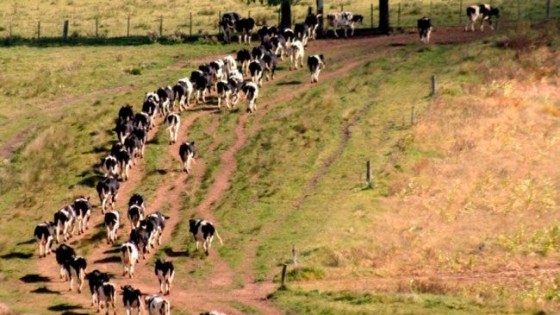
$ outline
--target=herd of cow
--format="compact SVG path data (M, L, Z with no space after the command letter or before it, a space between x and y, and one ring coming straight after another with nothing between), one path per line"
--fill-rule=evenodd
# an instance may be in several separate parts
M273 80L279 58L289 58L290 70L303 66L306 43L316 37L319 15L310 14L303 23L296 24L294 29L262 26L258 31L261 44L251 49L240 49L235 57L231 55L199 66L189 77L179 79L174 86L162 87L145 95L141 111L135 113L131 105L122 106L119 110L115 128L117 140L106 157L100 163L105 177L97 183L96 188L105 225L108 244L115 245L121 221L119 211L114 209L121 181L128 181L129 171L136 163L136 158L143 158L149 131L155 127L158 115L164 119L169 135L169 144L176 144L181 120L179 114L194 104L206 103L206 97L212 90L216 91L217 107L221 108L222 101L230 111L244 96L247 102L247 112L256 112L256 101L264 79ZM70 204L65 206L54 214L54 220L42 222L35 227L34 235L39 244L39 256L44 257L50 253L53 242L62 243L55 251L55 257L60 269L60 277L68 280L71 292L75 281L80 293L84 282L88 280L93 305L97 303L98 312L104 306L108 315L109 306L115 309L116 285L110 282L109 275L98 270L86 273L87 263L85 258L77 255L73 248L64 243L70 239L77 227L77 235L85 233L93 208L89 197L79 196ZM171 218L158 211L146 215L146 203L142 195L134 194L129 199L127 216L131 226L129 240L119 247L123 269L123 276L134 277L134 265L157 245L160 245L166 220ZM154 272L160 284L160 295L144 295L138 290L129 285L121 287L124 306L128 315L134 307L140 312L143 302L150 314L170 314L170 302L162 296L169 294L174 275L173 262L157 259ZM240 40L250 44L254 22L251 18L242 18L236 13L224 13L220 24L224 31L226 41L230 41L233 30L238 31ZM201 219L190 219L189 230L198 246L202 241L204 252L208 255L214 235L223 243L212 223ZM466 8L469 21L464 29L474 29L475 22L480 18L482 31L484 22L494 16L499 17L499 10L488 5L477 5ZM353 34L354 24L364 18L346 11L326 15L336 35L337 27L351 28ZM195 141L181 143L179 150L183 170L189 175L195 159ZM306 61L311 74L311 83L318 83L320 70L325 66L324 55L310 55ZM417 21L421 41L428 44L432 27L431 19L424 17Z

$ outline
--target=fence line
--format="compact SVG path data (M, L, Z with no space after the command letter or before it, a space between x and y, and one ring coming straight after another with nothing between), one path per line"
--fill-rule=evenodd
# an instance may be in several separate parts
M131 15L109 18L101 16L93 16L88 18L72 17L66 17L37 20L6 15L0 21L0 37L44 38L51 37L63 37L63 29L66 29L68 38L79 37L110 37L143 36L150 34L156 34L160 36L171 36L175 35L190 36L205 33L213 35L219 34L218 19L222 12L216 11L202 12L186 12L182 16L154 15L150 18ZM451 0L438 2L433 0L391 0L390 22L392 27L415 27L417 19L423 16L430 16L435 27L442 26L455 26L464 23L466 14L464 11L466 7L478 1ZM492 4L499 7L501 11L502 19L509 20L533 20L556 19L560 18L560 0L491 0ZM368 2L339 3L335 3L325 6L325 13L336 11L341 9L363 15L363 23L356 25L356 28L368 28L377 27L378 15L378 1ZM265 23L272 25L276 24L280 13L267 7L267 11L259 11L260 7L252 5L241 15L254 17L258 25ZM307 14L307 6L292 14L295 22L302 22ZM63 24L67 19L68 25Z

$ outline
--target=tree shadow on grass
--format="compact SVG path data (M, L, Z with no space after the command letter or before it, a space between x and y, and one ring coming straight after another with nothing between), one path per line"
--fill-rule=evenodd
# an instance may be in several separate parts
M32 283L45 282L49 282L52 280L48 277L42 276L38 274L28 274L20 278L21 281L25 283Z

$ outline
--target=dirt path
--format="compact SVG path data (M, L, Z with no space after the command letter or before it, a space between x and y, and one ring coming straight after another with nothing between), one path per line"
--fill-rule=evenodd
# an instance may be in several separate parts
M242 314L230 304L234 301L256 308L263 314L281 314L264 298L277 287L270 282L256 283L252 270L259 243L255 241L249 245L239 268L244 284L243 288L232 288L236 274L219 255L213 255L209 258L213 263L210 277L203 287L196 285L174 289L170 298L175 306L192 311L219 309L229 314ZM242 113L234 130L235 140L220 156L220 163L214 179L204 199L193 211L198 216L214 222L219 229L220 225L213 214L213 208L226 194L237 166L235 155L245 144L248 138L259 132L261 120L275 103L289 101L309 88L309 82L295 87L291 86L279 89L274 99L263 97L259 98L259 109L248 128L248 114ZM148 202L148 213L167 205L170 207L165 212L172 217L166 227L163 239L163 243L169 240L180 221L180 211L183 206L182 193L186 191L192 193L199 188L205 169L204 159L198 159L192 178L187 179L187 175L178 170L179 165L172 165L156 190L155 199ZM113 258L114 253L110 251L103 238L102 243L87 255L89 271L96 269L110 272L116 275L114 282L118 284L130 283L147 293L157 291L157 283L150 267L143 261L136 267L136 277L131 281L120 276L121 268L120 259ZM365 47L369 49L384 48L408 44L416 40L416 34L401 34L401 35L381 37L367 37L350 40L341 39L312 42L309 49L312 53ZM144 166L141 162L132 171L130 180L122 185L117 206L121 211L121 222L120 241L126 238L130 229L126 217L126 202L144 176ZM322 169L306 186L300 198L294 201L294 210L299 207L321 179L321 174L325 172L341 153L350 135L349 130L354 120L352 118L342 131L343 135L341 143L335 152L326 160ZM321 84L328 84L329 80L339 77L360 66L379 57L383 52L351 57L343 66L335 70L326 69L321 75ZM480 34L443 30L434 34L435 44L450 44L464 42L479 38ZM179 139L183 139L188 129L196 120L211 115L207 110L184 114ZM58 279L57 268L53 258L37 262L38 272L53 279ZM78 295L74 293L68 295L70 301L89 306L89 294ZM49 289L62 292L67 291L67 283L59 281L49 282ZM177 157L179 143L169 147L167 154ZM102 222L102 216L96 211L90 226L94 226ZM210 150L215 150L223 139L216 138L210 146ZM289 76L291 72L285 71L278 76L276 80ZM94 232L91 227L89 232L79 238L90 238ZM217 119L212 128L217 129ZM151 131L150 139L154 136L155 131Z

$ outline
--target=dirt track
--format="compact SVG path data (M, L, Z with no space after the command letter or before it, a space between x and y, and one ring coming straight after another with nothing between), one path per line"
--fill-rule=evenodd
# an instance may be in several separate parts
M169 298L175 307L193 313L215 309L231 314L242 314L239 310L233 307L231 302L237 302L256 308L263 314L281 314L266 299L267 295L275 290L275 285L270 282L256 283L251 272L258 244L255 242L248 250L241 264L242 275L244 286L240 288L233 287L235 273L219 255L215 254L209 257L213 263L210 278L204 285L196 284L183 287L175 286ZM237 167L235 155L245 144L247 139L256 134L260 128L260 121L274 103L291 100L310 87L307 81L298 86L279 87L278 97L271 99L266 96L267 85L276 83L265 82L258 104L258 110L249 127L247 121L249 114L231 114L240 116L234 130L235 140L221 155L218 169L206 196L193 212L213 222L220 227L213 213L213 206L222 199L230 186L232 177ZM321 73L321 84L329 84L330 80L339 77L360 66L379 57L398 46L416 42L417 34L401 34L393 36L369 37L311 42L307 50L313 53L325 53L329 59L344 60L343 66L333 71L328 68ZM167 214L171 216L163 237L163 244L167 243L173 230L187 228L177 226L180 221L179 211L183 208L182 192L194 193L199 188L205 169L204 159L198 159L191 178L187 180L187 175L180 171L177 153L179 144L174 144L165 153L175 157L174 164L165 166L167 173L162 177L161 185L157 187L154 200L148 200L148 213L167 204L170 206ZM104 238L101 245L87 255L88 271L97 269L117 275L112 281L119 285L129 283L147 293L156 293L158 289L152 268L142 261L137 265L135 278L131 281L120 276L122 268L119 260L110 259L111 254L106 251L111 248L104 243ZM40 275L49 277L54 281L47 283L50 290L62 292L69 302L89 307L89 293L67 293L67 283L58 280L57 269L53 256L46 259L37 259L37 270ZM438 30L433 36L433 44L452 44L466 42L478 39L483 35L479 33L464 33L459 28ZM117 209L125 209L128 199L140 182L144 171L143 162L132 169L130 179L121 186ZM185 139L189 127L199 119L212 119L213 111L196 111L183 114L179 139ZM302 202L306 195L310 194L321 177L317 174L307 186L300 199L294 201L295 208ZM74 238L87 238L92 236L92 227L103 221L100 212L96 208L87 234ZM121 213L120 241L126 239L129 229L125 213ZM330 163L325 164L326 169L334 162L343 149L344 143L335 155L329 158ZM357 49L372 52L368 54L360 55L346 53ZM277 80L288 77L291 72L285 71L277 75ZM210 148L214 150L223 139L216 138ZM118 309L122 311L122 303L118 301ZM217 119L211 128L217 129ZM0 148L0 153L4 152L4 148ZM244 113L244 107L241 103L241 108ZM150 138L155 134L151 131ZM84 291L88 291L85 284Z

